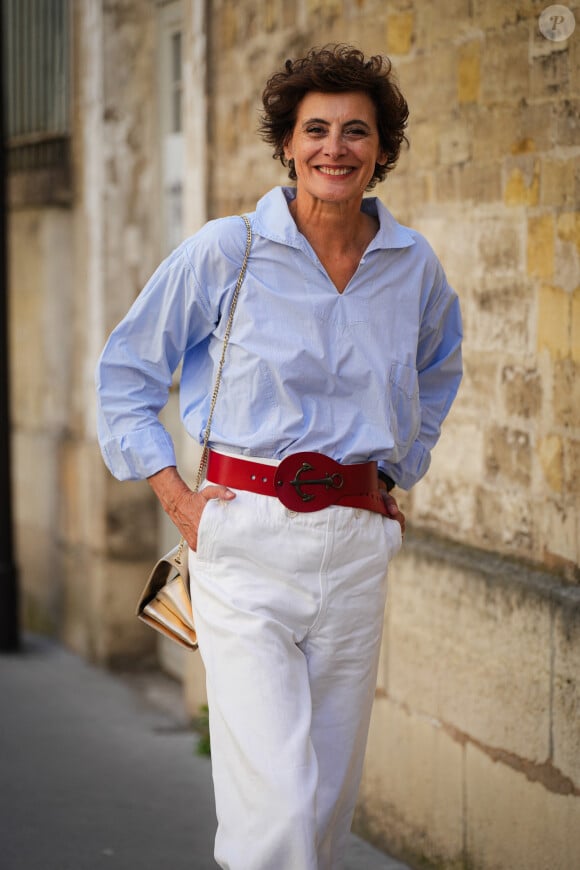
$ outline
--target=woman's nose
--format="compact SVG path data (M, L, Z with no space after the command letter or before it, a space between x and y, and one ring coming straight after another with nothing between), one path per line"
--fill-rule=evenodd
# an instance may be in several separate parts
M327 154L331 157L337 157L344 153L345 143L340 131L330 131L325 142L325 149Z

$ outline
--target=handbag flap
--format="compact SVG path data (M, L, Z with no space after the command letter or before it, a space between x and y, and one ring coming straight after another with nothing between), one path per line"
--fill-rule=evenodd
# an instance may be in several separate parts
M185 587L184 581L180 574L160 589L156 597L156 601L161 603L171 612L181 619L183 623L193 629L194 627L192 616L192 610L190 597Z
M139 598L136 611L137 616L148 603L156 597L160 590L177 578L181 578L185 592L189 597L188 578L188 564L187 553L179 543L156 563Z
M138 614L139 619L162 634L186 648L190 650L196 650L198 646L196 631L183 624L176 621L174 615L164 611L163 606L154 601L145 607L143 611Z

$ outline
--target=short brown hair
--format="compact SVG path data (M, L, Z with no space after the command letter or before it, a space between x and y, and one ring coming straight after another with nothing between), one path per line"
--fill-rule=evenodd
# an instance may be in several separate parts
M362 51L345 44L336 44L312 49L302 58L286 61L283 69L269 79L262 94L263 110L260 121L259 131L263 139L274 147L273 158L280 159L284 166L289 166L290 180L297 180L293 162L286 162L284 148L294 128L299 103L309 91L330 92L362 91L370 97L375 105L380 146L388 156L385 164L375 164L375 170L367 189L371 189L393 169L398 159L402 143L408 141L405 132L409 112L407 103L395 82L390 60L380 54L366 59Z

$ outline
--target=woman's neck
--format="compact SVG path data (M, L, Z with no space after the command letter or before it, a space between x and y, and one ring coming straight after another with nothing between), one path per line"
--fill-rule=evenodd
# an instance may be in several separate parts
M303 199L297 194L296 198L289 203L289 209L299 230L307 239L318 255L322 251L349 254L360 258L376 234L379 225L377 219L360 210L361 201L333 203L310 199Z
M348 207L343 203L336 204L316 201L303 205L297 196L288 206L299 230L307 239L339 293L344 291L357 269L366 249L376 234L379 226L378 219L360 210L360 202L354 207Z

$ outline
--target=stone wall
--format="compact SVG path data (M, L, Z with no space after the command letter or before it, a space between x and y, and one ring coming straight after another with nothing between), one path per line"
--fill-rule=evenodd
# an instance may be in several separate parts
M465 379L426 478L402 499L413 531L391 571L382 664L357 819L358 830L418 867L565 870L577 865L580 852L580 465L580 127L580 34L560 42L545 39L538 30L538 16L547 3L455 0L451 2L354 0L242 3L215 0L209 22L210 216L248 210L268 186L285 181L285 174L255 136L260 90L268 74L288 57L314 45L343 40L390 56L410 106L409 149L377 193L398 219L422 231L436 250L461 298L465 324ZM568 4L580 19L578 3Z
M511 870L568 870L577 866L580 849L580 737L578 721L580 706L580 596L578 588L556 582L554 575L415 531L392 571L380 674L356 822L359 833L405 857L413 866L445 868L503 868Z
M24 581L23 616L26 624L37 631L53 633L58 629L62 615L62 587L51 581L50 574L59 576L62 570L62 553L59 545L62 502L59 486L59 474L62 444L67 432L70 404L70 373L73 337L63 324L70 324L72 307L70 274L72 223L70 214L67 210L28 208L11 214L9 224L10 280L10 344L13 444L12 450L16 550L18 558L20 578Z
M13 399L15 503L18 561L26 627L58 634L70 647L106 663L153 650L153 641L131 615L145 575L156 553L157 515L147 484L118 484L109 477L96 444L94 384L94 365L108 333L124 313L155 266L159 256L154 201L156 170L155 135L156 109L151 97L155 90L154 7L146 0L131 2L74 4L74 104L71 136L74 168L74 196L68 208L16 207L10 217L12 395Z

